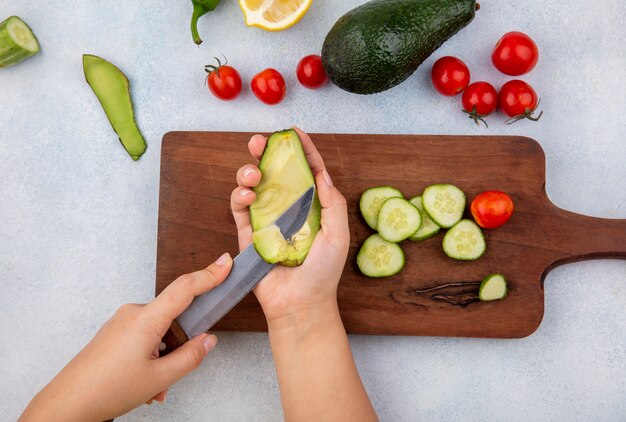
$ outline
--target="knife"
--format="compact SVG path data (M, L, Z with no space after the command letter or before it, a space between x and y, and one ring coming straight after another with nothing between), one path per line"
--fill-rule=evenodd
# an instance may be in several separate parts
M234 258L231 271L227 278L219 285L208 292L195 298L191 304L172 324L170 328L164 336L159 350L161 356L166 355L182 345L191 338L207 331L225 315L251 291L269 272L276 264L268 264L260 257L251 243L239 255ZM300 230L306 221L314 198L315 186L313 185L282 214L272 223L278 226L285 239L289 239Z

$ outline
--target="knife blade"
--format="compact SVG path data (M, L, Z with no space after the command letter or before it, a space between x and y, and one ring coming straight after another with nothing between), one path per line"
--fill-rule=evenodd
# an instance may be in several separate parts
M225 315L251 291L269 272L276 264L268 264L260 257L251 243L238 255L233 259L233 266L229 275L222 283L207 293L196 297L188 308L175 320L163 339L160 349L162 355L172 352L190 338L207 331ZM300 230L306 221L314 198L315 186L313 185L284 212L273 223L279 228L285 239L289 239Z

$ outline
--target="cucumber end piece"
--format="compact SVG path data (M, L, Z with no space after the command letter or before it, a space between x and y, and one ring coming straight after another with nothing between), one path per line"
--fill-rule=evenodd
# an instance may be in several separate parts
M508 294L508 283L506 277L498 273L491 274L484 278L480 285L479 292L479 299L482 301L486 301L503 300Z
M28 25L23 20L16 16L12 16L7 19L7 31L12 40L21 48L34 54L40 51L40 46L36 37Z

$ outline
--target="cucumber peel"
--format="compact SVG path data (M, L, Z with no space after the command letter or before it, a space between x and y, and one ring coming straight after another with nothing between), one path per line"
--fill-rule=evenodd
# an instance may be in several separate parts
M16 64L34 55L40 51L40 47L37 38L27 24L23 20L16 16L12 16L0 23L0 68L8 67Z
M97 56L85 54L83 58L83 67L86 80L96 95L104 110L114 130L118 135L120 141L133 160L138 160L143 154L147 147L146 143L136 123L130 93L129 81L123 72L113 64Z
M508 295L508 283L504 275L496 273L495 274L491 274L484 278L481 283L479 289L479 299L482 301L502 300Z

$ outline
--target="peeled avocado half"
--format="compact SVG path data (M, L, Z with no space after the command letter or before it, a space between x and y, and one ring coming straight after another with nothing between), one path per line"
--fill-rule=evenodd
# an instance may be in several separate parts
M304 225L291 239L285 239L280 230L273 222L315 183L314 179L299 138L295 130L290 129L275 133L269 137L267 144L259 165L262 175L261 182L254 190L257 196L256 200L250 207L250 215L255 249L267 263L276 263L286 266L298 266L304 261L320 228L321 206L316 193L311 209Z

